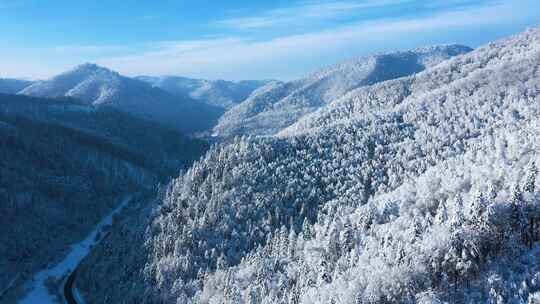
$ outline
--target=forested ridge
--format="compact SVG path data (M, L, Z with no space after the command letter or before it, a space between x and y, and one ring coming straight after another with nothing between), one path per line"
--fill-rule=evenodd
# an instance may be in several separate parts
M196 165L173 187L165 202L166 214L158 216L153 225L158 232L152 243L153 255L147 268L159 287L174 286L175 297L210 303L228 302L351 303L417 302L429 297L447 301L498 301L502 303L526 301L536 289L535 268L512 275L512 270L524 267L520 262L508 263L531 248L538 239L537 214L538 193L536 188L539 99L539 29L533 29L515 37L492 44L408 78L385 82L353 91L280 133L279 138L266 141L243 139L212 154ZM210 274L197 275L201 252L216 250L209 266ZM223 242L208 246L198 232L207 228ZM221 207L198 209L198 205L205 201L216 202ZM223 166L223 176L214 177L204 169L219 170ZM262 241L258 229L274 236ZM266 177L274 183L261 183L259 177ZM184 231L179 222L195 228ZM206 184L215 186L206 192ZM209 218L210 224L199 223Z
M303 78L288 82L271 82L252 93L246 100L230 109L219 119L219 123L214 128L215 135L222 137L229 137L245 135L272 135L298 121L301 117L314 111L339 98L352 90L385 81L415 74L455 56L472 51L469 47L458 45L439 45L410 50L382 53L358 58L324 68L310 74Z
M89 284L81 284L85 294L97 302L114 299L130 303L498 303L525 303L537 298L540 287L537 248L539 237L539 185L538 170L540 95L540 30L536 28L449 60L415 75L354 90L272 137L245 137L214 147L163 191L145 229L122 229L125 238L138 240L146 257L134 266L121 261L133 259L127 250L104 244L119 263L105 267L108 274L124 266L123 280L114 280L122 294L111 293L101 294ZM84 282L108 278L87 271Z

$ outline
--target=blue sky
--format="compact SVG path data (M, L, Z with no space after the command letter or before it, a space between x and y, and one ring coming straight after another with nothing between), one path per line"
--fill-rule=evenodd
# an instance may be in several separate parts
M294 79L323 66L371 53L443 43L458 43L475 47L540 24L540 1L536 0L290 0L286 1L218 0L105 1L25 0L0 0L0 77L46 78L84 62L95 62L128 75L177 75L213 79Z

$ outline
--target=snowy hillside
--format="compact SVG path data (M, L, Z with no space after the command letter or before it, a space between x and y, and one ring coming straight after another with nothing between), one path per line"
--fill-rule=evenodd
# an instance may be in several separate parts
M37 82L21 91L20 94L38 97L72 97L77 98L91 104L99 104L109 102L118 97L122 79L118 73L112 71L94 64L85 64L75 67L74 69L59 75L49 80Z
M97 273L87 272L83 292L97 302L107 299L127 299L133 302L208 303L489 303L525 303L540 295L538 242L540 238L540 180L537 176L540 160L540 27L452 59L412 76L356 89L314 113L274 137L240 138L227 145L217 146L169 186L147 229L124 229L118 237L144 241L144 257L115 244L115 238L103 245L102 251L113 249L116 263L97 263L101 270ZM111 280L119 291L99 292L93 281L106 285ZM273 92L282 97L290 82ZM136 261L133 266L121 261Z
M98 107L107 106L128 112L137 116L172 126L187 133L202 131L211 128L223 111L219 108L205 105L186 97L177 97L151 86L145 82L126 77L108 69L92 64L83 64L69 71L45 81L39 81L20 91L19 94L40 97L71 97L81 100L90 105Z
M244 100L256 89L268 83L268 81L243 81L235 82L220 80L215 81L173 76L154 77L148 76L141 76L136 79L148 82L153 86L177 96L188 96L194 99L210 105L226 109L230 108Z
M4 78L0 78L0 93L7 94L16 94L16 93L32 84L32 81Z
M441 45L406 51L374 55L342 63L316 72L302 79L286 83L273 83L268 87L255 93L239 105L226 112L214 129L214 133L219 136L228 137L241 134L260 135L273 135L283 128L291 125L304 115L313 111L343 95L350 90L387 80L414 74L454 56L470 52L470 48L457 45Z

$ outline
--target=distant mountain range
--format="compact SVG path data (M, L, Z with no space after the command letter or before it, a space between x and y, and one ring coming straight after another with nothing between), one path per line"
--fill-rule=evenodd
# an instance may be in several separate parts
M225 138L241 134L258 135L269 135L274 134L296 122L299 118L344 95L351 90L383 81L410 75L435 65L453 56L470 52L470 48L458 45L443 45L391 53L378 54L349 61L317 71L302 79L290 82L249 80L236 82L221 80L206 80L175 76L141 76L130 78L95 64L84 64L47 80L34 82L11 79L0 79L0 93L15 93L38 97L73 97L95 107L109 106L154 121L172 126L185 133L194 133L206 131L213 128L214 135Z
M249 80L236 82L221 80L209 80L197 79L175 76L163 76L159 77L147 76L140 76L135 78L149 83L153 86L180 97L188 96L194 99L210 105L228 109L243 101L256 89L270 82L270 81Z
M69 97L74 98L94 107L110 107L130 113L136 116L171 126L185 133L191 133L203 131L213 126L218 118L224 112L221 108L208 105L194 100L186 96L175 96L151 85L146 82L123 76L118 73L94 64L82 64L71 70L44 81L38 81L22 89L19 94L28 96L53 98L60 97Z
M229 137L242 134L259 135L271 135L292 124L305 114L310 113L342 96L350 90L388 80L408 76L435 65L454 56L470 52L471 48L459 45L441 45L407 51L379 54L353 60L320 70L304 78L290 82L272 82L253 93L248 99L231 109L222 116L214 130L215 135L222 137Z

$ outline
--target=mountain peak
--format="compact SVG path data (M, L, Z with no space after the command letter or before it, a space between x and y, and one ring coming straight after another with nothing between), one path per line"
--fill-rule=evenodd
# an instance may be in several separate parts
M119 73L93 63L84 63L73 68L48 80L37 82L20 91L19 94L40 97L56 97L65 96L74 97L91 104L101 104L112 100L118 98L120 91L120 85L126 81Z
M98 65L94 63L84 63L79 65L78 64L75 68L65 73L68 74L72 73L83 74L98 74L105 75L105 74L119 76L121 75L117 72L102 66Z

